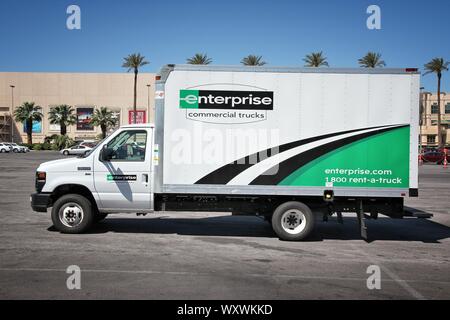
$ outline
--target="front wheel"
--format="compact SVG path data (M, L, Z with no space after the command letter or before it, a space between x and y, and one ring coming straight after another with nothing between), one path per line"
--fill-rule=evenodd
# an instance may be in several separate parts
M56 229L63 233L68 233L73 234L82 233L88 230L92 225L94 221L94 213L91 202L83 196L76 194L68 194L59 198L54 204L51 215L54 226Z
M68 151L64 151L63 154L64 155L66 156L70 154L69 153Z
M301 202L291 201L282 204L278 207L277 207L272 216L272 225L273 229L280 239L284 240L293 241L303 240L312 232L315 222L314 216L310 208Z

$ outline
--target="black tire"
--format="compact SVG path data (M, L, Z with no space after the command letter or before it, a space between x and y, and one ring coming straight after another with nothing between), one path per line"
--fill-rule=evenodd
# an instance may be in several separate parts
M108 215L109 214L105 213L96 212L96 214L94 216L94 222L96 222L96 223L101 221L105 219Z
M16 149L13 149L14 154L15 153L18 153L20 151Z
M68 151L64 151L63 154L64 155L66 156L70 154L69 153Z
M301 202L291 201L282 204L278 207L277 207L272 216L272 228L281 240L293 241L297 241L305 239L311 233L314 228L315 222L315 218L310 208ZM292 224L289 224L289 219L292 219ZM292 229L287 227L292 226ZM302 217L301 220L297 218ZM286 231L290 229L290 232Z
M0 152L2 153L6 153L6 150L5 149L1 149Z
M86 231L93 225L94 221L94 211L91 203L88 199L83 196L76 194L68 194L59 198L54 204L52 210L51 217L55 228L59 231L63 233L75 234L82 233ZM65 209L68 209L66 214L72 214L77 210L82 209L81 218L78 223L73 225L69 225L67 221L62 218ZM71 207L74 210L70 210Z

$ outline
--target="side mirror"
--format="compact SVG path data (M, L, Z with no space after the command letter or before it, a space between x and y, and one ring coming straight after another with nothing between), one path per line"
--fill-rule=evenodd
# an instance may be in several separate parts
M101 161L110 161L112 158L115 152L114 151L112 148L107 148L106 144L102 149L100 155Z

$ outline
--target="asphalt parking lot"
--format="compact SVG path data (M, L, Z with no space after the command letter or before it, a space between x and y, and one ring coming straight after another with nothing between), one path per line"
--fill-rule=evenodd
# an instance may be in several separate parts
M41 152L23 154L0 154L0 299L253 299L450 299L450 168L433 165L420 166L420 198L406 201L408 206L434 214L431 220L412 218L395 220L381 216L378 220L367 220L370 243L361 240L354 215L346 217L342 226L333 218L327 223L319 223L311 240L303 242L284 242L275 237L269 224L256 217L236 217L221 213L174 213L168 212L140 217L124 214L114 215L99 224L87 235L64 235L53 230L49 213L35 213L30 208L28 195L34 191L34 172L39 163L62 157L55 152ZM69 290L66 285L67 275L66 270L71 264L81 267L81 290ZM369 290L366 285L367 269L372 264L381 268L381 289Z

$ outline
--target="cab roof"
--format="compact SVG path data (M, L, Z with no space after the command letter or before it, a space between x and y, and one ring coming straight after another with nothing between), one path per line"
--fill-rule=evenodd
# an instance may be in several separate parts
M119 128L153 128L156 126L152 123L146 123L142 124L134 124L124 125Z

